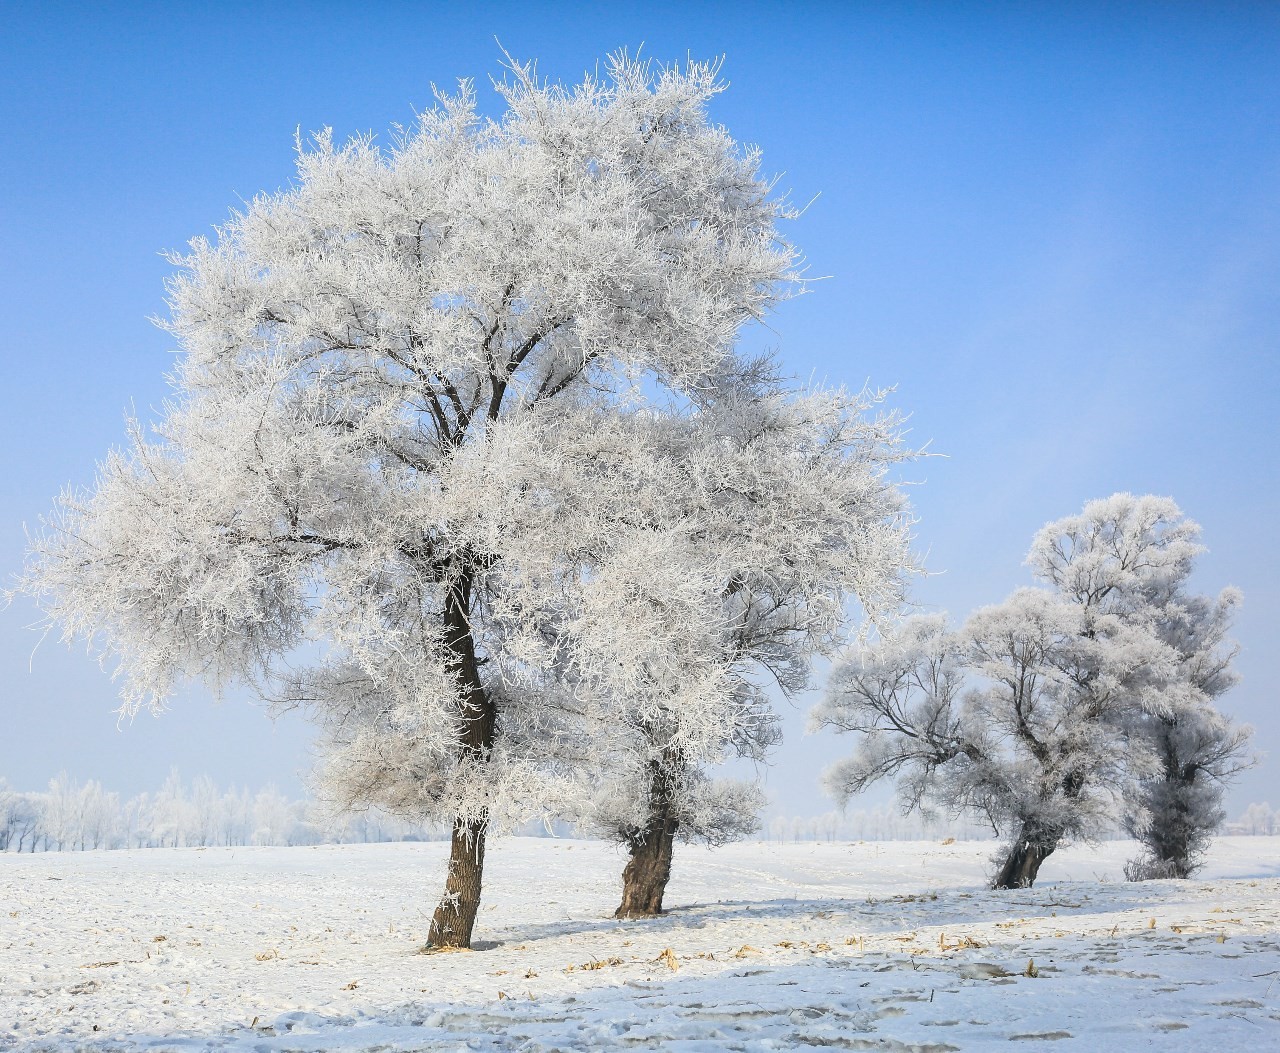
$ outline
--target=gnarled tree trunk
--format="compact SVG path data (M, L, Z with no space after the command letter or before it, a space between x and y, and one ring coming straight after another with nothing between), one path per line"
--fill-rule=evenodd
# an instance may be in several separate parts
M469 620L471 580L465 573L448 592L445 605L446 641L452 656L451 664L459 682L463 699L459 748L461 758L483 764L491 758L496 729L496 708L483 687ZM428 949L452 949L469 948L481 896L487 824L487 818L482 814L478 820L456 818L452 829L451 848L445 892L433 916L428 936Z
M1058 847L1064 836L1062 828L1046 823L1041 819L1034 817L1021 821L1018 835L1013 841L1003 864L992 884L992 890L1028 888L1033 885L1042 864ZM1061 785L1063 794L1070 800L1078 799L1086 786L1086 774L1078 769L1070 769L1063 775ZM1023 736L1043 763L1047 763L1047 755L1043 747L1024 727Z
M649 817L645 827L629 840L630 857L623 871L623 893L621 903L614 915L619 918L653 917L661 914L663 897L670 876L675 836L679 821L674 817L670 791L664 773L656 764L651 772Z
M1041 865L1056 849L1059 839L1040 830L1024 826L1011 846L998 874L993 881L992 888L996 890L1027 888L1033 885Z

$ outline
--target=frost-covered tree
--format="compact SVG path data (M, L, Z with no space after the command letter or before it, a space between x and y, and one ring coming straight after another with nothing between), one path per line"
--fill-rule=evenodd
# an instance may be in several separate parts
M34 852L41 836L44 813L44 800L40 795L10 791L6 788L0 789L0 850L21 852L25 849Z
M618 524L607 545L597 550L577 611L556 630L573 663L575 707L585 722L584 746L597 777L587 825L626 846L629 854L618 917L659 914L676 839L719 844L754 830L762 797L751 784L709 778L704 769L733 755L762 761L778 732L763 685L766 679L788 694L807 686L811 654L833 652L851 623L848 599L878 613L900 602L903 571L909 566L903 500L886 472L905 456L896 415L875 413L882 393L789 392L761 361L708 398L694 415L618 414L595 431L607 436L573 489Z
M1043 861L1066 839L1091 838L1116 821L1128 824L1160 861L1187 860L1218 823L1221 783L1236 767L1246 734L1215 711L1209 699L1229 686L1230 649L1223 644L1233 592L1225 593L1216 605L1181 592L1198 547L1198 530L1168 499L1121 494L1087 505L1082 515L1051 523L1038 533L1027 562L1050 589L1021 589L1003 604L978 611L954 634L941 617L913 618L855 654L833 672L827 696L814 715L815 724L862 734L854 755L831 770L827 784L842 802L881 778L894 778L907 808L929 806L984 815L1008 839L993 882L996 889L1030 885Z
M1269 836L1275 833L1277 828L1276 813L1268 802L1252 802L1236 822L1243 832L1256 836Z
M1252 731L1218 710L1213 702L1239 681L1231 665L1239 650L1229 634L1233 614L1242 599L1238 590L1227 587L1215 599L1187 591L1195 556L1203 550L1198 541L1201 529L1168 498L1119 494L1088 504L1081 514L1049 524L1037 536L1028 561L1037 575L1080 604L1103 608L1150 627L1172 653L1176 666L1152 705L1135 707L1127 713L1127 733L1152 754L1156 771L1135 783L1124 818L1125 829L1143 845L1144 855L1130 862L1125 871L1133 878L1167 877L1184 878L1195 872L1212 836L1225 819L1221 798L1232 778L1253 762L1247 751Z
M151 795L145 792L124 802L120 818L120 826L123 838L123 846L127 849L145 847L150 843L150 827L152 811Z
M453 838L445 894L430 924L432 946L468 946L479 902L487 831L541 812L552 792L547 770L563 727L552 706L578 679L549 626L579 610L577 595L622 526L614 515L573 502L571 462L592 458L601 438L592 430L606 409L690 417L742 367L733 349L740 329L796 288L796 254L775 229L788 210L758 173L759 159L707 119L707 104L721 88L713 65L668 70L620 57L573 89L539 83L524 66L498 87L507 109L498 121L481 119L468 84L382 148L366 136L339 146L327 132L299 152L295 185L257 198L207 242L197 238L170 285L168 329L181 346L172 399L150 437L134 425L129 448L109 455L91 492L68 494L34 550L23 586L65 631L117 665L126 709L162 705L184 678L253 684L269 696L310 706L325 734L324 786L342 802L450 824ZM584 626L574 645L581 655L607 651Z
M34 851L42 814L42 805L36 795L18 792L10 789L6 780L0 777L0 852L12 850L21 852L25 846Z
M187 789L178 770L175 766L170 771L162 787L151 800L150 821L153 835L159 847L169 846L176 847L186 844L192 827L193 815Z
M254 844L271 845L288 844L290 835L294 822L289 801L272 783L258 792L253 801L253 819L254 827L253 840Z
M219 840L219 825L223 802L216 786L211 777L206 774L198 777L193 781L189 805L191 826L186 838L186 844L205 846L217 844Z
M98 782L92 780L81 788L80 811L80 847L96 849L113 847L118 835L119 798L117 794L106 792Z
M1093 837L1119 814L1125 777L1133 760L1114 719L1164 653L1156 640L1115 625L1091 624L1084 610L1044 590L1023 589L1002 604L976 611L959 632L949 632L941 617L912 618L834 670L823 703L814 711L814 725L861 733L855 754L829 771L826 784L841 803L882 777L896 778L904 805L983 815L1006 839L992 887L1008 888L1032 885L1043 861L1066 839Z
M1032 885L1042 862L1067 840L1093 840L1113 823L1123 807L1124 791L1132 779L1148 775L1152 766L1149 752L1126 737L1123 726L1132 714L1151 711L1169 673L1170 655L1150 630L1039 590L1022 590L998 607L977 612L966 625L966 662L980 684L966 700L975 727L989 727L1009 753L991 774L992 806L987 811L1011 838L992 885L997 889Z
M57 845L59 851L75 848L80 827L79 816L79 786L65 771L50 780L45 796L42 820L42 827L46 839Z

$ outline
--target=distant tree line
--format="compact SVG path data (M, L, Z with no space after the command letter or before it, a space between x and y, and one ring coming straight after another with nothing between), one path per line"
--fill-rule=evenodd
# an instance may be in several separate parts
M92 780L82 783L64 773L50 781L47 791L23 792L14 790L0 777L0 851L26 852L183 847L287 846L444 840L450 836L445 826L409 822L379 811L334 817L332 811L313 799L289 799L272 784L253 792L246 788L220 788L209 776L199 776L188 783L174 770L159 791L125 798ZM924 840L951 837L963 841L993 838L992 829L967 820L902 812L896 804L886 803L874 807L812 816L775 816L761 825L760 836L767 841L781 843ZM1252 803L1223 829L1226 834L1267 836L1280 833L1280 814L1267 802ZM520 830L525 836L582 836L582 830L563 822L548 826L537 821ZM1127 834L1118 827L1103 837L1123 837Z
M963 817L955 818L937 815L924 815L918 812L904 813L896 803L884 803L873 807L840 811L832 810L817 816L775 816L762 824L761 835L770 842L838 842L954 839L964 841L989 839L994 836L991 828Z
M1276 811L1268 802L1256 802L1250 804L1236 820L1226 823L1223 829L1224 834L1233 835L1271 836L1280 833L1280 812Z
M93 780L81 783L63 773L51 780L44 792L17 792L0 779L0 851L18 852L225 846L278 846L438 839L447 836L440 828L399 819L377 811L337 817L312 800L290 800L272 784L252 793L248 788L222 790L206 775L185 783L175 770L158 792L124 798Z
M843 812L833 810L818 816L776 816L762 823L761 836L768 841L779 843L815 842L898 841L954 838L958 841L995 840L997 835L990 827L966 819L943 816L926 817L917 812L904 814L896 803L886 803L874 807ZM1280 813L1267 802L1255 802L1248 805L1237 818L1224 823L1220 833L1225 836L1270 836L1280 834ZM1099 830L1096 841L1128 840L1132 835L1120 825Z

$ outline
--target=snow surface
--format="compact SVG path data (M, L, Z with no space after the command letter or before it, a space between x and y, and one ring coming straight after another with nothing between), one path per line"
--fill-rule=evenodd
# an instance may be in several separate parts
M1035 889L993 894L981 887L991 843L738 844L715 850L679 848L665 918L646 922L614 922L622 859L614 847L594 842L512 838L491 844L475 953L418 954L444 871L445 843L94 852L0 857L0 1050L226 1050L232 1053L310 1051L667 1049L672 1050L1143 1050L1280 1049L1280 836L1218 840L1201 881L1125 883L1120 868L1135 847L1127 841L1065 851L1050 858Z

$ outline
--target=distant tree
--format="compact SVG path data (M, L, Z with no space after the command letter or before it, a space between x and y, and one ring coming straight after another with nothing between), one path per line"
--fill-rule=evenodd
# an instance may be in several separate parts
M188 835L187 844L202 846L217 844L223 802L213 781L207 774L196 777L191 787L190 808L191 828Z
M149 794L143 793L124 802L120 820L123 837L124 848L140 848L149 846L151 841L152 802Z
M759 175L759 158L707 120L706 105L721 88L714 65L665 70L621 57L573 89L539 83L525 66L499 87L508 110L497 122L479 118L470 85L424 114L385 151L365 136L338 147L326 132L299 153L295 186L257 199L221 229L216 245L197 238L170 285L171 331L181 346L173 396L151 441L134 425L129 449L109 456L91 493L69 495L33 551L24 585L63 630L118 663L126 709L160 704L184 678L252 684L269 697L310 707L323 729L326 791L349 807L374 806L453 829L447 887L429 927L432 947L469 946L480 898L486 833L547 809L562 721L551 708L572 680L555 652L554 608L572 599L621 523L575 501L560 469L598 447L598 434L574 426L615 410L690 417L743 371L734 347L740 329L796 288L796 254L775 229L788 210ZM581 654L599 654L605 645L579 641Z
M40 835L44 809L44 803L39 795L19 792L10 789L4 780L0 778L0 851L12 850L21 853L25 848L34 853Z
M106 792L97 780L91 780L81 788L79 813L80 825L80 846L82 850L86 848L101 849L114 847L118 834L119 799L117 794Z
M841 802L882 778L894 778L907 809L926 807L983 815L1007 840L992 884L999 889L1033 884L1041 863L1067 839L1095 837L1110 824L1124 822L1147 846L1153 862L1171 875L1186 871L1219 821L1221 785L1237 769L1247 733L1219 714L1209 700L1228 686L1231 649L1223 644L1233 592L1214 605L1181 592L1197 550L1198 529L1168 499L1121 494L1087 505L1082 515L1051 523L1037 535L1027 562L1052 589L1020 589L1006 603L976 612L959 632L950 632L943 617L913 617L836 668L814 723L861 734L854 756L831 769L827 783Z
M272 783L258 792L253 801L253 820L254 824L253 843L260 845L289 845L293 821L291 814L290 803Z
M0 778L0 852L9 852L9 846L17 841L18 828L22 820L22 796L12 790L4 778Z
M177 847L186 844L191 826L192 812L186 788L176 767L171 769L161 789L153 798L151 810L151 827L153 841L159 847Z
M80 828L78 812L79 800L79 786L64 770L50 780L44 799L41 820L42 832L47 842L55 843L59 851L75 847Z
M1271 835L1275 833L1277 828L1276 815L1269 802L1254 802L1248 806L1238 821L1245 832L1251 835Z

